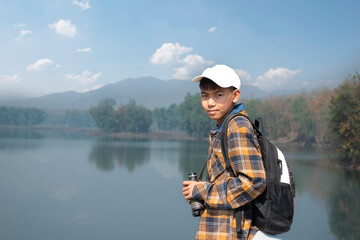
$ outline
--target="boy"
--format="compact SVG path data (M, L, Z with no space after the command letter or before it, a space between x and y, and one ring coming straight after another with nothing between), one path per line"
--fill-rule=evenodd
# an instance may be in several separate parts
M242 117L236 117L230 121L227 131L228 139L228 152L231 165L236 177L231 177L229 173L226 169L226 165L221 151L220 134L222 124L228 115L233 112L239 112L246 114L244 104L235 105L240 96L240 87L241 83L239 78L235 71L226 65L215 65L214 67L206 69L201 75L194 78L193 82L200 82L201 96L201 103L205 111L211 119L216 121L218 127L210 132L210 141L209 158L207 164L208 177L206 182L186 181L183 182L183 194L186 200L194 199L201 200L205 202L206 209L202 212L196 236L196 239L252 239L254 235L258 230L255 226L251 226L252 212L252 208L251 201L258 196L264 191L266 177L259 146L251 124L248 120ZM236 232L236 224L241 224L241 231Z

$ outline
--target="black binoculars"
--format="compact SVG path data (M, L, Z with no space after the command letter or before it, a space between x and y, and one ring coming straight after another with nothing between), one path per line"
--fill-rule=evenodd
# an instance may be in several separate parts
M192 199L189 203L190 203L192 211L192 215L195 217L197 217L201 215L201 211L205 209L205 207L204 202L200 200L196 200ZM190 173L189 176L189 180L192 181L197 181L197 174L195 173Z

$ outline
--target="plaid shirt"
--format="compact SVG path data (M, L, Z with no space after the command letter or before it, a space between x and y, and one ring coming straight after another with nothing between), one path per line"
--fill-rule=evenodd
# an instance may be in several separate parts
M205 201L206 208L201 216L196 238L209 240L214 239L228 240L229 239L251 239L258 229L254 226L251 226L252 212L252 208L251 201L264 191L266 177L261 155L260 148L255 136L251 125L248 120L242 117L236 117L230 121L228 129L228 152L231 166L237 178L232 178L226 169L226 165L221 150L221 142L219 137L220 133L210 133L210 145L214 144L211 153L209 148L210 159L208 161L208 176L206 182L198 182L195 186L192 194L194 199ZM235 209L240 207L242 220L241 225L242 232L236 233L236 226ZM240 113L246 114L244 110Z

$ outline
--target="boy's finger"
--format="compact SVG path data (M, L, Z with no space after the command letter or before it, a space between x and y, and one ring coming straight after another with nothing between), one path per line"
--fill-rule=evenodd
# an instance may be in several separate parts
M190 200L188 199L192 199L192 194L188 193L185 197L185 199Z

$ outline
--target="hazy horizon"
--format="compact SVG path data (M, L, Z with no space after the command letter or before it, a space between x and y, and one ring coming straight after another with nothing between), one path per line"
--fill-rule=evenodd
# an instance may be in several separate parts
M228 2L221 2L210 0L171 2L162 0L156 1L110 1L104 2L92 0L16 1L5 0L0 2L0 78L0 101L5 98L36 97L58 92L70 91L83 92L125 79L149 76L165 80L174 79L189 81L207 67L217 64L226 64L235 69L244 85L256 86L265 91L295 91L299 89L311 90L326 86L332 88L338 85L349 75L360 70L360 27L359 2L354 0L344 2L339 0L321 1L255 1L244 0Z
M60 94L69 92L73 92L81 94L81 93L85 93L95 91L109 85L114 84L130 79L136 81L136 80L145 78L147 77L141 77L137 78L129 78L123 79L113 83L109 83L105 85L95 89L92 89L88 91L81 91L71 90L59 91L51 92L43 94L34 95L30 94L26 95L22 94L13 94L9 93L0 95L0 105L3 104L10 103L13 101L31 99L40 98L38 97L43 97L54 94ZM312 89L307 89L303 88L286 90L287 89L282 89L270 91L262 90L258 87L260 92L264 92L268 95L266 96L273 95L286 95L297 94L302 92L306 92L308 93L312 91L313 90L317 90L322 89L326 86L321 87L320 85L319 87ZM253 87L257 88L256 86L249 85L245 83L241 85L241 90L244 90L244 87ZM156 80L165 81L181 81L183 80L171 79L167 80L155 78ZM198 83L194 83L194 89L196 93ZM154 77L148 76L152 79ZM244 94L244 91L241 93Z

